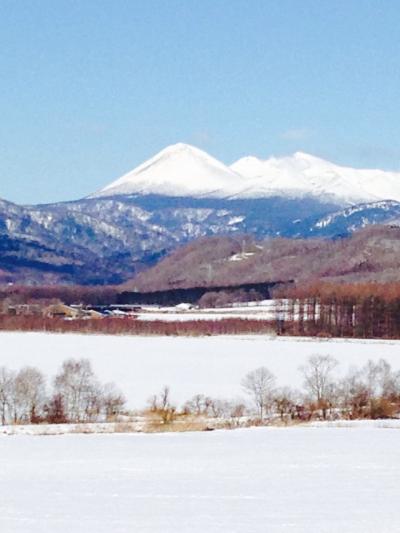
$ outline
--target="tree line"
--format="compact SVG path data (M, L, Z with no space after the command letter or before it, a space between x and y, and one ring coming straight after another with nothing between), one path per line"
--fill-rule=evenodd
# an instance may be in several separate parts
M13 285L9 286L0 286L0 300L7 300L14 304L22 304L39 302L44 301L60 301L68 305L73 304L99 305L116 303L120 290L118 286L93 286L71 285L42 285L38 286L18 285Z
M335 283L317 282L312 284L280 288L273 291L276 304L276 320L258 320L235 318L220 320L196 320L184 322L146 321L137 321L130 319L82 320L66 321L61 319L38 316L12 316L1 312L8 302L54 301L58 298L65 302L97 303L106 301L111 304L118 295L116 288L106 287L90 288L82 287L13 287L0 290L0 330L21 331L83 332L88 333L158 335L215 335L224 334L269 333L274 332L285 335L297 335L339 337L400 339L400 283ZM212 299L216 294L212 294L205 299Z
M184 405L184 409L188 412L210 416L241 417L245 416L250 417L250 424L277 421L282 422L320 420L397 418L400 414L400 371L394 371L386 360L382 359L376 362L370 360L361 368L352 367L344 377L338 377L339 362L329 355L316 354L309 357L305 363L298 369L303 379L302 389L298 390L287 386L279 386L273 373L266 367L260 367L248 373L241 382L242 388L251 402L250 406L246 401L217 401L203 395L197 395Z
M400 413L400 372L393 370L387 360L369 361L361 368L352 368L342 377L338 376L338 361L329 355L316 354L309 357L299 369L303 380L302 389L278 386L276 378L267 367L260 367L246 374L241 381L241 387L248 400L241 398L228 400L196 394L179 408L172 401L169 387L165 386L160 393L151 396L144 414L157 416L162 424L171 424L179 417L190 416L234 421L247 425L262 424L277 421L286 423L312 420L343 419L349 420L362 419L397 418ZM120 414L129 415L124 395L113 383L101 384L94 374L89 359L69 359L63 362L48 391L45 376L36 368L27 366L15 372L5 367L0 367L0 424L33 424L46 423L53 424L115 421Z
M276 327L277 332L281 334L366 338L383 338L396 339L400 338L400 283L372 283L353 284L317 283L303 287L297 287L286 290L284 294L278 294L278 319L280 310L281 320L277 320Z
M275 376L265 367L261 367L247 374L242 383L244 388L253 400L253 404L257 409L259 418L279 416L283 420L310 420L314 418L323 419L364 419L397 418L400 412L400 371L394 371L386 360L382 359L376 362L370 360L361 368L352 367L344 377L339 378L336 373L339 365L336 359L328 355L311 355L306 363L299 368L303 378L303 388L299 392L288 387L277 387Z
M61 318L48 318L40 316L13 316L0 314L0 331L42 331L60 333L83 333L106 334L148 335L163 336L198 336L227 334L231 335L240 334L270 334L274 332L274 321L236 318L227 318L218 321L211 316L206 320L169 321L159 320L136 320L132 317L118 318L109 317L101 319L85 319L65 320Z
M24 367L17 372L4 367L0 367L0 418L1 424L73 423L92 422L100 420L108 420L122 412L126 403L124 396L113 383L101 384L95 376L89 360L85 359L69 359L63 362L59 371L52 381L51 389L48 393L45 376L39 369L29 366Z

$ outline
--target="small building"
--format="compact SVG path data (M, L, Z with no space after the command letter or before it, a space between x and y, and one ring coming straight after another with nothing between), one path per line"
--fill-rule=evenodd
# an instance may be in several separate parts
M83 318L84 314L82 309L77 307L73 307L63 304L54 304L49 306L43 310L43 316L47 318L67 318L72 319Z

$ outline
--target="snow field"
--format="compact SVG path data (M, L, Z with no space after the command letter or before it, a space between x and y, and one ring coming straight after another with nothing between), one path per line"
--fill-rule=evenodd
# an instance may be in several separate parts
M399 531L400 509L398 505L400 465L399 433L397 429L295 428L267 428L199 433L139 435L68 435L52 437L17 436L0 438L0 530L4 533L71 533L128 533L284 533L335 533L341 531L355 533L394 533Z
M213 397L230 399L244 396L240 383L245 374L260 366L265 366L276 375L278 385L302 388L302 377L298 369L311 354L331 355L339 360L340 366L337 372L345 374L350 366L362 367L369 359L385 358L395 370L400 368L400 341L327 340L258 336L223 336L194 338L178 337L153 337L28 333L2 333L0 335L0 364L16 370L26 365L36 366L50 378L56 374L63 360L70 358L88 358L101 382L113 381L126 394L129 408L144 408L149 397L159 392L164 385L170 386L172 399L179 406L195 394L202 393Z
M15 435L0 434L0 533L110 533L314 533L395 533L399 531L400 421L339 421L286 428L255 428L243 430L188 433L141 434L70 434L39 437L40 426L19 427ZM400 367L400 342L299 339L261 336L230 336L194 338L67 335L36 333L0 333L0 364L17 369L25 365L35 365L49 376L54 375L63 360L69 357L88 357L101 381L114 381L126 393L131 407L143 407L148 397L166 384L170 385L174 400L180 403L199 392L219 397L243 395L239 382L247 372L261 365L267 366L276 376L279 384L300 387L302 379L298 367L312 354L330 354L338 359L343 373L352 365L363 366L368 359L385 358L395 369Z

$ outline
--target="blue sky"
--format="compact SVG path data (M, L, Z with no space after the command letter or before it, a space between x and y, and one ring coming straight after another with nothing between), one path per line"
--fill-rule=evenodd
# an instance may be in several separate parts
M107 184L169 144L180 141L194 144L228 163L248 154L264 157L306 151L346 165L400 169L400 8L398 0L11 0L0 0L0 197L22 203L38 203L79 198Z

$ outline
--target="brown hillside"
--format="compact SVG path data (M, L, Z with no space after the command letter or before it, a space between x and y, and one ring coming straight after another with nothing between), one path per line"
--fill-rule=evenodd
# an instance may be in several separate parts
M132 280L124 285L124 289L134 289L144 291L201 286L230 285L242 283L294 280L301 282L308 282L316 280L356 282L367 281L400 281L400 227L374 226L359 231L348 238L336 240L310 239L285 239L281 238L256 241L249 236L201 238L175 251L151 269L141 273Z

